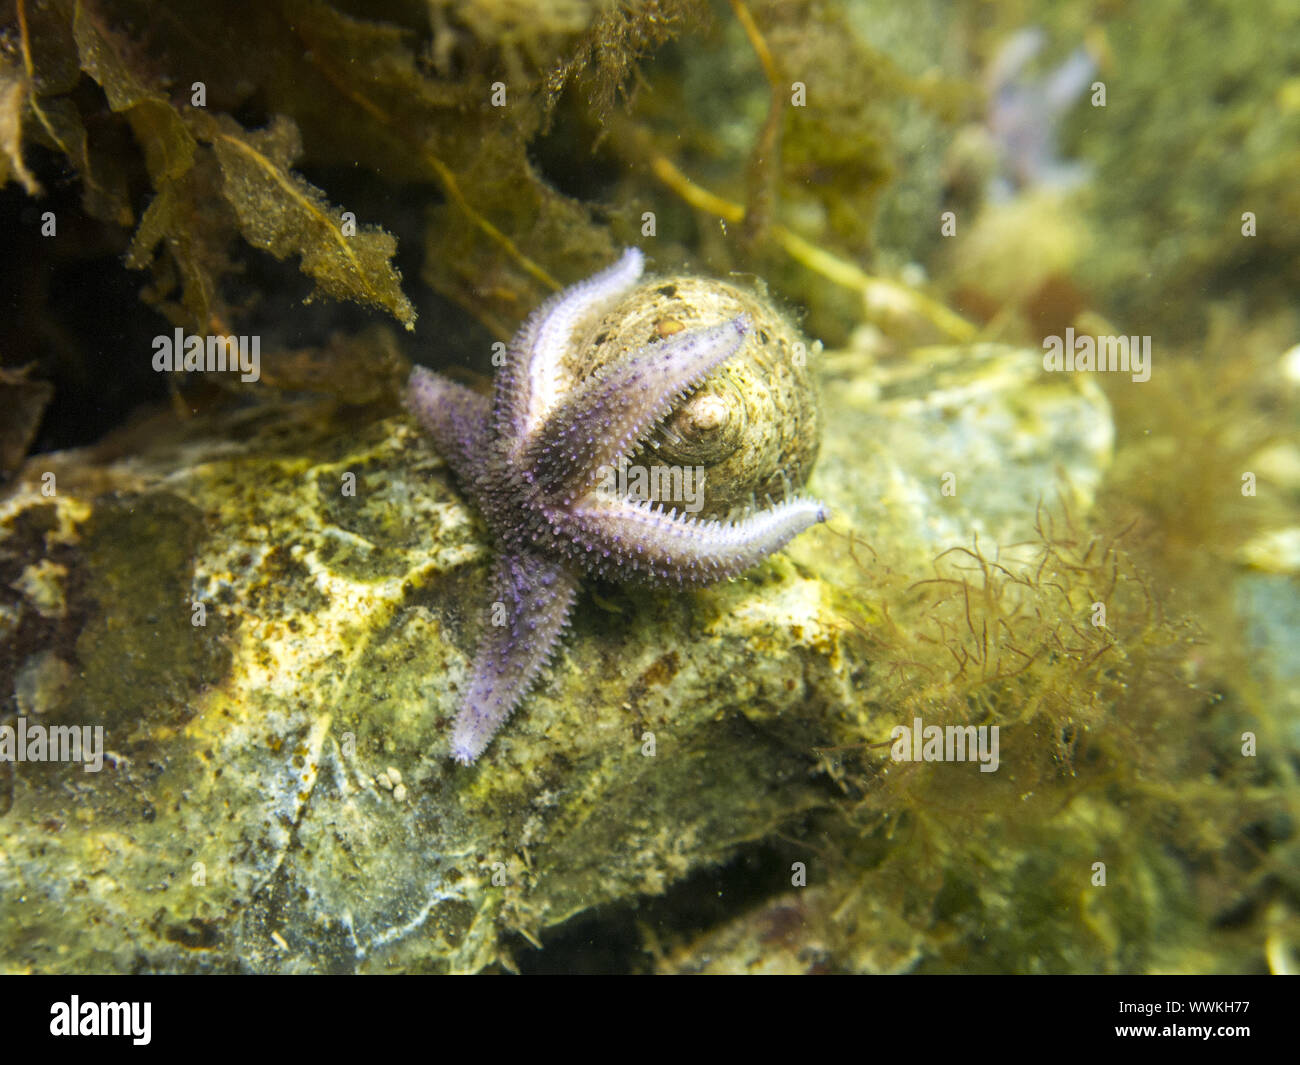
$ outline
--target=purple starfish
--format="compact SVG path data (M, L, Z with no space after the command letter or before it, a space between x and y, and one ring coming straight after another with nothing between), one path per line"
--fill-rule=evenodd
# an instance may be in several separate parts
M479 508L499 548L493 572L494 620L479 649L453 731L452 754L462 765L475 761L514 709L551 656L564 629L582 576L652 583L703 584L735 577L828 515L822 503L798 497L734 521L696 520L602 488L605 471L638 449L675 404L742 347L750 326L744 315L714 327L688 331L648 345L574 383L563 367L581 327L609 311L639 280L645 263L640 250L628 249L614 266L554 296L529 318L513 340L491 400L418 365L409 378L405 402Z

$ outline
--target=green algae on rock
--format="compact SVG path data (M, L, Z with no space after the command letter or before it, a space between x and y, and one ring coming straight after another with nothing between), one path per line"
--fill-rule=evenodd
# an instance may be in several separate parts
M1050 814L1078 785L1067 768L1078 746L1047 731L1058 718L1007 702L1007 681L974 668L955 686L942 626L966 616L1066 633L1098 562L1058 546L1049 576L962 606L961 579L927 600L934 557L972 542L1015 575L1038 499L1059 491L1082 514L1109 457L1109 410L1086 379L1042 375L1031 352L976 346L866 370L861 352L827 353L828 370L868 384L827 389L825 450L813 485L843 517L735 582L685 593L598 587L580 599L571 638L527 708L473 769L448 760L449 722L488 608L485 532L450 483L446 467L406 418L319 401L281 402L179 423L165 417L100 449L31 459L0 507L0 682L22 711L54 723L104 725L106 757L100 774L57 763L0 766L0 921L0 958L17 971L471 971L510 966L566 922L708 887L745 856L761 870L754 912L728 914L701 938L672 942L662 968L753 968L756 937L778 934L792 912L820 930L773 964L872 971L953 966L964 951L980 967L1009 967L1036 950L1040 970L1182 964L1155 939L1178 941L1191 920L1182 867L1128 840L1125 888L1090 903L1083 922L1051 921L1078 882L1063 872L1043 883L1042 862L1077 861L1116 841L1117 808L1100 792L1072 805L1068 826ZM956 766L899 768L874 749L903 712L956 705L1018 729L1004 749L1007 771L967 779ZM1060 664L1046 657L1017 683L1041 701L1071 683L1101 678L1076 728L1108 726L1141 647L1124 643L1112 677L1067 644ZM772 841L811 831L841 856L835 869L811 863L814 893L790 886L790 862L770 862ZM1000 956L977 946L1013 933L1023 902L1032 921ZM1116 735L1113 744L1170 727L1160 716ZM954 455L966 456L956 496L941 489ZM940 828L947 803L968 811L956 828ZM1086 781L1108 773L1107 763L1078 762ZM71 901L86 918L71 929L63 916Z
M0 876L23 905L6 911L1 956L18 968L335 970L400 965L475 970L497 958L503 928L540 929L599 902L657 890L708 855L715 857L807 799L798 756L775 739L757 744L731 719L757 698L756 726L783 710L792 716L807 686L834 671L824 651L808 650L796 636L819 624L817 583L784 567L764 579L728 586L712 604L651 595L599 623L586 617L556 679L494 752L492 771L453 773L446 757L448 723L481 613L465 605L484 601L486 552L477 522L449 487L442 463L403 418L367 422L324 403L300 403L151 428L151 443L128 459L99 463L90 452L43 456L3 505L7 690L40 667L38 648L51 645L75 673L45 717L104 724L109 763L94 779L57 764L13 766ZM47 557L63 568L64 616L48 619L33 584L12 579ZM69 944L41 920L71 893L91 918ZM572 857L622 852L635 837L643 840L616 868L591 881ZM687 809L680 802L704 763L715 783ZM745 676L730 700L713 689L726 672ZM808 656L808 678L789 683L789 656ZM376 783L391 765L399 770L406 796ZM694 846L668 827L698 821ZM802 725L802 747L822 736L815 720ZM58 494L41 496L41 473L53 472ZM769 600L772 582L804 592ZM770 786L773 757L783 765L781 787ZM74 812L65 808L65 787L80 795ZM654 759L644 753L649 731L658 737ZM545 845L558 824L565 849Z

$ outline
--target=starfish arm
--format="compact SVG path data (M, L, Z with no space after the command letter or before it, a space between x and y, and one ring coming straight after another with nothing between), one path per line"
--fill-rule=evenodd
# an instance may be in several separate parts
M1096 68L1093 60L1086 48L1080 46L1058 67L1047 77L1042 93L1046 110L1053 117L1061 116L1075 103L1089 86Z
M403 399L405 407L431 436L437 449L458 476L467 483L472 481L488 450L488 430L489 400L460 384L417 365L409 377Z
M577 581L565 566L531 554L501 554L495 565L493 575L494 614L504 612L501 625L490 625L476 653L470 683L454 724L451 754L463 765L475 761L520 701L550 657L566 625L576 593Z
M571 394L548 419L525 455L525 464L536 471L536 479L542 490L563 507L590 490L621 457L632 452L679 400L740 349L749 328L748 318L742 316L717 326L689 331L640 349L598 373Z
M565 518L573 561L598 577L609 579L639 579L651 583L706 584L737 576L777 550L807 528L828 518L827 508L816 500L796 498L757 512L736 521L700 521L682 517L645 502L593 492L569 511Z
M535 433L563 395L567 384L561 369L578 327L598 314L602 314L638 282L644 267L644 256L638 248L628 248L613 266L553 296L529 317L512 342L505 365L497 376L494 404L496 433L503 439L516 442L527 440Z

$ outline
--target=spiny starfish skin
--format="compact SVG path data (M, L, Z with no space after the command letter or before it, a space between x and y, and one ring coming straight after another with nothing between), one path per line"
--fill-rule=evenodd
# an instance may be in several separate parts
M564 631L583 576L657 584L699 585L734 578L828 515L818 501L797 497L734 521L696 520L648 503L614 495L601 487L603 469L636 452L674 405L742 347L751 325L744 316L714 327L684 332L640 349L574 385L562 370L579 328L611 309L639 280L645 263L640 251L630 248L613 266L551 298L529 318L513 340L491 400L420 366L413 369L404 401L482 513L498 549L492 576L492 596L503 608L504 624L488 626L452 731L452 755L463 765L476 760L546 666Z

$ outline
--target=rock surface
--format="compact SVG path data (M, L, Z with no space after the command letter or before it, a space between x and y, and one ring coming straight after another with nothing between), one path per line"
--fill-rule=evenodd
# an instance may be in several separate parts
M657 895L833 798L814 751L860 736L854 684L869 664L836 610L840 587L871 581L851 548L855 540L919 570L947 546L1014 543L1032 531L1036 504L1061 492L1085 508L1109 458L1111 426L1104 398L1086 379L1044 376L1035 353L988 347L923 353L887 371L861 366L852 351L827 360L825 444L813 484L837 516L740 581L691 593L588 587L560 655L478 764L465 770L447 758L457 692L487 614L488 545L439 458L404 416L313 401L285 402L182 423L162 416L91 449L34 457L0 503L0 725L103 726L103 766L27 761L0 764L0 956L12 971L471 971L511 961L522 942L602 905ZM906 968L920 947L900 932L899 945L863 967ZM956 471L956 495L944 494L944 473Z

